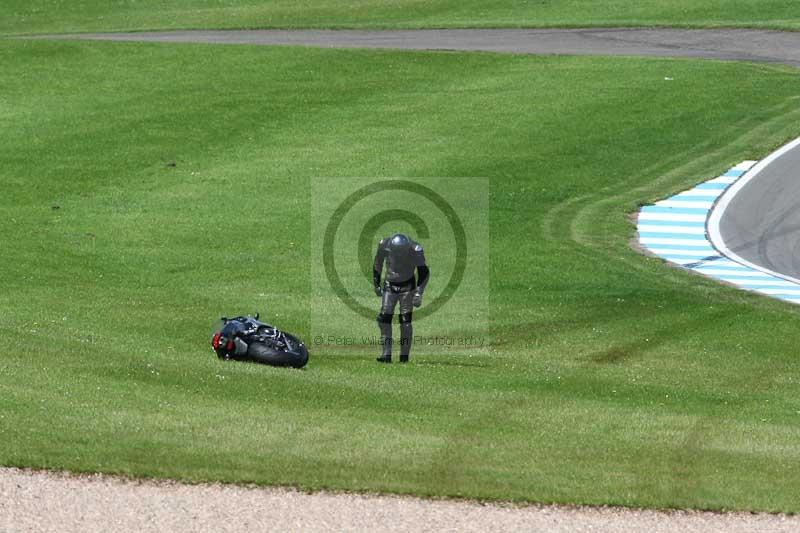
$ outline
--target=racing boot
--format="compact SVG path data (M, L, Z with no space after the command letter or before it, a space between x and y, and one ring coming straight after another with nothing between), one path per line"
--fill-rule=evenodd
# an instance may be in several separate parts
M391 363L392 353L392 346L393 342L392 335L392 325L391 323L392 315L384 314L380 314L378 317L378 323L380 331L380 343L382 347L382 355L376 359L378 362L387 363Z
M387 337L381 336L381 344L383 347L383 351L381 356L376 359L378 362L387 363L391 363L392 355L391 356L392 346L392 337Z
M412 340L412 332L411 313L407 314L401 314L400 317L401 343L400 341L400 363L408 363Z

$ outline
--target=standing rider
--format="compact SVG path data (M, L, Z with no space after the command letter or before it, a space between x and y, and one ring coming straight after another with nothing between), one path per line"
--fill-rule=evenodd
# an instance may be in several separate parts
M377 317L383 350L381 356L376 359L380 362L390 363L392 354L392 321L395 305L399 302L400 330L401 334L400 353L400 363L408 362L412 338L412 307L421 307L422 295L429 278L429 269L426 264L422 246L405 235L399 233L383 239L379 243L374 262L373 280L376 295L382 298L380 313ZM386 261L386 273L383 285L381 287L381 272ZM419 275L415 280L415 269Z

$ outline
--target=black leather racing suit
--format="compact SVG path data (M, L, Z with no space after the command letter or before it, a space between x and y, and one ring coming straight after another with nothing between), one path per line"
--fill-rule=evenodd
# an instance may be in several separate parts
M421 305L421 299L429 278L429 269L426 264L422 245L400 234L380 240L375 257L373 279L376 293L382 297L380 313L377 318L383 350L380 360L387 362L391 360L392 346L392 320L395 306L399 304L400 330L401 334L400 353L401 362L408 361L412 340L412 307ZM381 274L385 263L386 269L384 281L381 287ZM419 272L419 279L415 278L415 271Z

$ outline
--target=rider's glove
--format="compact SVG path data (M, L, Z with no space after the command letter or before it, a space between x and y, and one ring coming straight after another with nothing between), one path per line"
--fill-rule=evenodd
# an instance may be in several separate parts
M377 284L374 288L374 289L376 296L381 297L382 297L382 290L380 286L378 285Z
M422 304L422 293L418 291L416 291L413 296L412 301L412 303L414 307L419 308Z

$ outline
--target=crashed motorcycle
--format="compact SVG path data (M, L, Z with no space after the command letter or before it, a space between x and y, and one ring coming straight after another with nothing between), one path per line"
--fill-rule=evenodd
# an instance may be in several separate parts
M305 344L296 337L273 326L259 321L259 313L254 316L239 316L235 318L221 317L222 324L221 329L213 335L211 343L213 350L220 359L226 360L249 361L273 366L301 368L307 364L309 356Z

